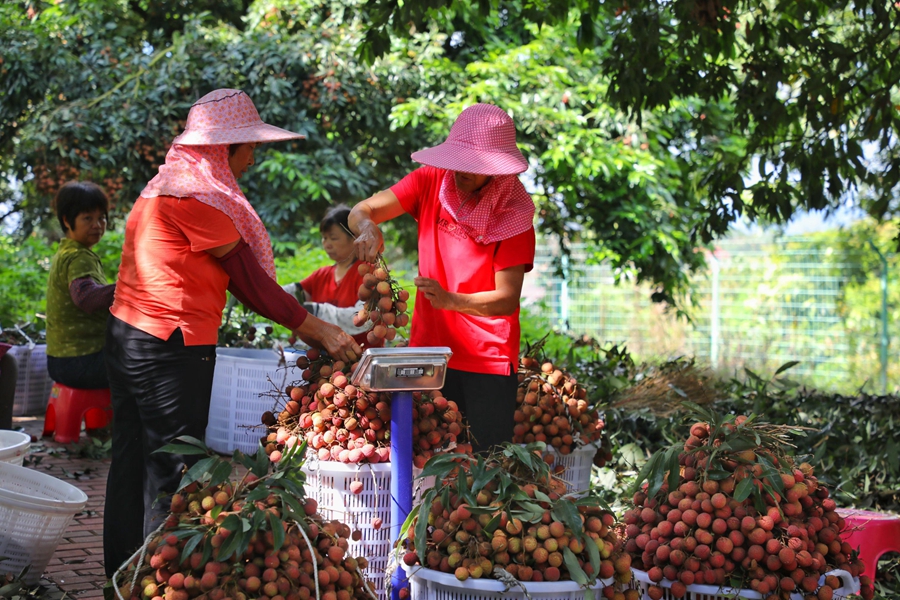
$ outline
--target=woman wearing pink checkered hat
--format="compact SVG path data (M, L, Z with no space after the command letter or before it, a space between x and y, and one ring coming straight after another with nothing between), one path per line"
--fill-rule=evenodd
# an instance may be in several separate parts
M418 292L412 323L410 346L449 346L453 352L443 393L458 404L470 425L476 451L485 450L498 443L512 439L517 381L516 373L520 340L519 301L524 274L532 269L535 248L534 203L517 176L529 166L517 147L515 125L507 113L495 105L477 104L466 108L457 118L445 143L413 153L411 158L424 165L387 190L378 193L354 207L348 221L356 235L357 257L372 262L383 247L383 237L378 224L409 212L418 222L419 275L415 280Z
M324 348L334 357L352 361L362 350L348 333L311 315L276 283L271 243L263 223L236 182L253 163L254 150L259 144L305 137L262 122L251 99L242 90L220 89L207 94L191 107L184 132L175 139L159 172L141 193L128 218L116 292L107 328L106 356L114 416L111 465L108 478L104 522L104 547L106 575L111 575L158 525L167 508L167 494L175 493L184 466L197 458L155 451L181 435L203 439L207 424L216 355L217 337L228 290L252 310L291 329L297 337Z

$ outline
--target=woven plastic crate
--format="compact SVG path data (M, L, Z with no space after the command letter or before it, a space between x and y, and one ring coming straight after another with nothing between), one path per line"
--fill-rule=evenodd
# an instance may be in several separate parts
M7 558L0 562L0 573L18 574L25 566L31 566L23 582L30 585L37 582L50 560L74 515L83 509L87 501L86 494L72 485L46 474L9 463L0 462L0 538L0 555Z
M385 599L383 576L391 546L391 512L390 503L391 467L389 463L354 465L312 459L302 468L307 476L305 488L308 496L318 501L318 511L326 520L337 520L348 525L353 530L361 530L362 538L358 541L350 541L348 551L353 556L363 556L370 562L365 572L375 585L379 598ZM353 494L350 490L351 483L358 480L364 485L360 494ZM376 530L372 525L375 518L381 518L382 526Z
M39 415L45 411L49 395L53 382L47 371L46 345L36 345L32 346L22 345L9 348L9 354L15 357L18 369L18 376L16 386L13 409L13 416Z
M586 590L573 581L541 582L524 582L521 587L514 586L507 590L503 582L493 579L469 579L461 583L454 575L419 567L411 567L404 565L403 567L410 582L411 600L500 600L525 600L529 598L533 600L602 600L602 588L614 584L614 580L600 580L593 586Z
M761 594L749 589L738 589L727 587L694 584L687 586L687 593L681 600L730 600L734 598L743 598L755 600L764 598ZM820 577L819 585L823 584L826 575L835 575L841 579L842 586L834 591L833 600L839 600L858 593L860 589L859 579L851 576L846 570L833 570ZM636 569L632 569L635 581L642 592L642 600L649 600L648 589L651 584L647 572ZM677 600L671 593L670 589L672 582L664 579L657 585L663 588L663 595L662 600ZM803 593L795 592L790 595L791 600L803 600Z
M4 462L22 466L25 456L29 453L31 439L30 435L21 432L5 430L0 430L0 462Z
M354 465L318 460L310 453L311 458L303 468L307 478L305 488L307 495L317 501L319 513L328 520L337 520L350 526L351 530L360 530L362 537L359 541L349 541L349 551L354 556L364 556L370 563L365 572L375 585L379 598L385 599L384 573L387 566L392 543L399 533L401 524L394 528L391 521L390 489L391 485L391 463ZM414 479L414 506L419 500L426 489L434 484L433 477L426 480ZM357 480L363 483L363 491L354 495L350 490L351 483ZM377 530L372 526L375 518L382 519L382 526ZM414 478L419 470L413 469Z
M299 379L300 371L294 365L299 353L286 353L287 371L279 365L280 354L272 350L218 348L211 396L208 425L206 431L206 443L214 451L227 454L237 449L249 454L256 454L261 436L265 434L265 429L259 421L263 413L273 408L273 398L261 394L274 391L276 386L280 388L284 382Z
M593 460L598 448L594 445L587 445L576 449L567 455L561 455L553 448L548 445L548 452L555 458L552 467L562 465L565 469L560 477L566 484L566 492L572 494L583 494L587 492L590 486Z

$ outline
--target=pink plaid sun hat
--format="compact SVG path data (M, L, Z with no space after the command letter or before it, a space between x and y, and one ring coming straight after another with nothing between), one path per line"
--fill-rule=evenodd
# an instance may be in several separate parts
M230 89L219 89L205 95L192 106L188 115L184 132L173 140L173 144L190 145L224 145L244 143L262 143L306 138L302 135L264 123L261 119L252 101L247 94L240 90Z
M446 141L440 145L414 152L410 157L419 163L445 170L492 176L517 174L528 170L528 162L516 146L516 131L512 118L502 109L494 105L479 103L464 109L453 125Z

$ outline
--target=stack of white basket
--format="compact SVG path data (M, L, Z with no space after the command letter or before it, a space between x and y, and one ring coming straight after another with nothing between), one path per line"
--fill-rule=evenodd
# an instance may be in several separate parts
M45 411L48 399L53 383L47 372L47 366L46 345L22 345L11 347L8 352L16 359L18 373L12 415L17 416L34 415L41 414Z

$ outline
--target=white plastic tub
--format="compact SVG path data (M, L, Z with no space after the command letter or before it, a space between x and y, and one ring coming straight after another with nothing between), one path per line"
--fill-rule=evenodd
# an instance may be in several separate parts
M614 585L614 579L598 580L596 584L587 590L574 581L539 582L522 582L522 587L513 587L508 590L503 582L495 579L469 579L461 583L454 575L417 566L411 567L403 565L411 585L411 600L501 600L575 600L602 600L603 596L601 590L608 585Z
M21 466L30 448L31 436L22 432L4 430L0 430L0 462L5 462Z
M37 583L74 516L83 509L88 499L84 492L68 483L46 474L13 464L0 462L0 555L7 558L0 562L0 573L18 574L25 566L31 566L23 583L30 584Z
M742 598L750 600L760 600L764 597L758 592L748 589L738 589L722 586L693 584L686 587L687 593L682 600L732 600L736 598ZM833 600L841 600L851 595L857 594L860 589L859 579L851 576L846 570L833 570L820 577L819 585L823 585L825 575L835 575L841 579L842 586L834 591ZM632 568L635 583L637 583L642 591L642 600L649 600L648 589L652 583L649 578L647 572ZM670 592L672 581L663 579L658 585L663 588L663 600L677 600ZM802 600L804 596L799 592L795 592L790 595L791 600Z
M208 425L206 431L206 443L213 450L220 453L230 454L236 449L248 454L255 454L261 437L267 433L261 422L261 416L265 411L272 410L274 402L272 397L261 395L300 378L300 370L295 367L296 358L302 354L294 351L285 353L287 371L279 364L280 354L273 350L260 349L218 348L210 405Z

